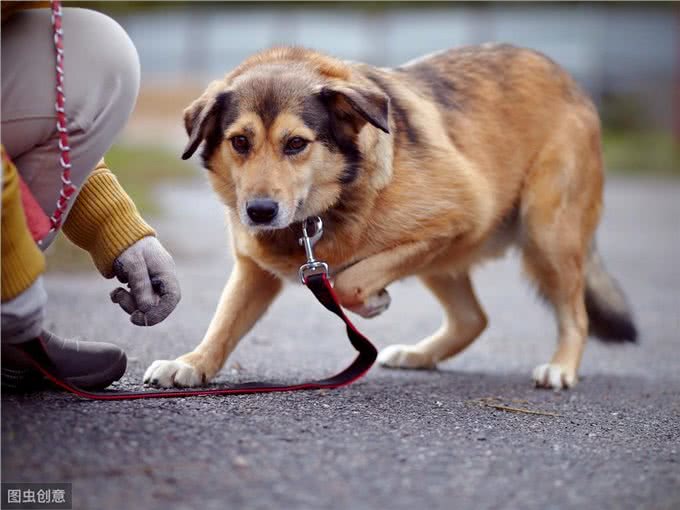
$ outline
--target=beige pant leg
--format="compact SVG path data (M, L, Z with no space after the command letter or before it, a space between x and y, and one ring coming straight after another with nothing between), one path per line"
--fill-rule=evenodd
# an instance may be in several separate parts
M137 98L140 76L138 55L132 42L122 28L112 19L100 13L85 9L67 8L63 10L64 48L64 86L72 162L72 182L79 187L110 146L127 121ZM2 143L42 208L49 216L53 212L61 188L58 141L55 110L55 58L49 8L19 12L2 26L1 52L2 56L1 79ZM50 237L42 248L49 246Z

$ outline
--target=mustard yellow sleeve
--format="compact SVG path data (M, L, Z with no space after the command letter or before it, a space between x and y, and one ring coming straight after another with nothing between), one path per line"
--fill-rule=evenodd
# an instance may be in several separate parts
M34 242L26 222L20 195L18 174L16 168L5 155L3 148L2 159L2 195L0 264L1 268L1 298L2 302L10 300L17 296L29 287L45 269L45 260L43 254Z
M119 184L118 181L102 159L95 169L88 177L83 185L63 227L63 232L73 243L89 252L98 270L107 278L113 277L113 262L122 252L141 238L155 234L154 230L141 218L135 205Z

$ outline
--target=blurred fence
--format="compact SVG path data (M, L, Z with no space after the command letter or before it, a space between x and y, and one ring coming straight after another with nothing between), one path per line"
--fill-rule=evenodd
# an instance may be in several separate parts
M676 125L680 134L680 34L680 9L674 4L568 3L527 4L523 3L481 4L271 4L186 3L169 5L149 11L116 12L115 16L131 35L140 53L144 80L148 82L162 81L167 84L189 80L204 82L222 75L253 52L276 44L297 44L324 51L339 57L386 66L397 65L414 57L444 48L490 41L508 42L540 50L567 68L590 93L600 107L609 105L613 109L610 122L636 123L647 129L669 130Z

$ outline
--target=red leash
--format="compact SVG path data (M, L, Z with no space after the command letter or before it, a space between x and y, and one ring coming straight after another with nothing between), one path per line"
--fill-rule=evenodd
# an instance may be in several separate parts
M362 377L372 366L377 356L377 350L369 340L359 332L347 317L340 306L336 295L325 273L318 273L306 277L305 283L322 305L342 319L346 326L348 338L358 353L352 364L336 375L320 380L290 385L254 382L235 385L225 388L186 390L168 390L133 392L120 392L112 391L92 392L82 389L65 382L49 358L41 339L35 339L21 345L23 352L30 363L51 382L65 390L83 398L95 400L124 400L156 398L171 398L277 392L326 389L332 389L348 385Z

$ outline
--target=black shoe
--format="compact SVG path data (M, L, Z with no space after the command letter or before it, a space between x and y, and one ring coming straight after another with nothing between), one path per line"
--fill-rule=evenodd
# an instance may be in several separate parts
M125 352L113 344L62 339L45 330L41 336L48 355L66 382L84 389L103 389L121 378L125 373L127 362ZM3 389L22 391L37 389L45 386L46 381L43 376L27 363L15 345L2 343L2 383Z

